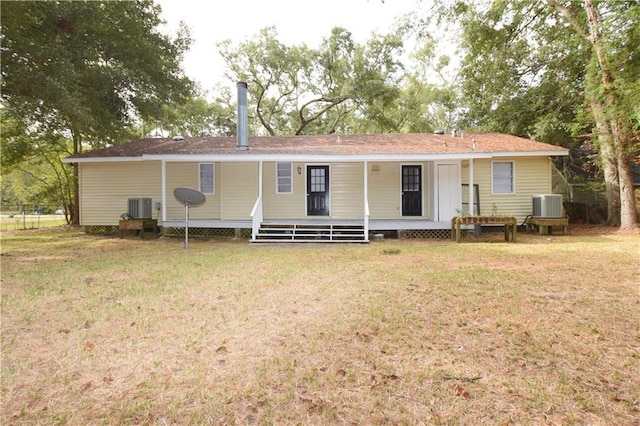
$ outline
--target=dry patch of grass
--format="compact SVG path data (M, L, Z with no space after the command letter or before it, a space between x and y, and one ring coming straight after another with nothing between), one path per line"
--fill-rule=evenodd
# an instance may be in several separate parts
M186 252L179 239L145 241L84 236L69 230L4 235L2 253L2 423L141 424L172 423L269 424L636 424L640 418L640 237L597 233L548 237L521 235L517 244L499 243L493 239L458 244L447 241L387 241L362 245L249 245L245 242L192 240Z

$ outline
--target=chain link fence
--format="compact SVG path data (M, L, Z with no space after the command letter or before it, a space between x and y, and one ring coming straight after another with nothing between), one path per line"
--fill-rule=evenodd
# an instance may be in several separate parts
M47 227L59 226L67 224L68 222L64 209L59 206L36 204L22 204L14 205L6 203L2 203L0 213L0 231L36 229Z
M552 177L553 193L559 194L563 194L563 206L571 223L583 223L602 224L607 218L607 203L606 192L604 189L604 184L595 182L588 183L574 184L568 182L560 171L554 166L552 170Z

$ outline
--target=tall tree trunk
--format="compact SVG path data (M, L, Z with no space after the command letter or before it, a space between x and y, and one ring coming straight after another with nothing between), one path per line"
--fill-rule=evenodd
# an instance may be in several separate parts
M629 155L620 155L618 162L618 167L620 186L621 216L620 230L625 231L632 231L637 230L638 221L632 173Z
M79 207L80 203L79 184L79 167L77 163L73 163L73 183L72 183L74 190L73 189L74 195L73 202L70 206L71 225L79 225ZM73 154L79 154L82 150L81 136L79 132L73 130L71 131L73 143Z
M618 171L618 163L613 151L613 137L607 120L606 119L603 106L592 91L589 95L589 101L596 125L596 138L598 142L599 148L601 166L603 170L606 192L608 212L606 223L609 226L620 226L620 189Z

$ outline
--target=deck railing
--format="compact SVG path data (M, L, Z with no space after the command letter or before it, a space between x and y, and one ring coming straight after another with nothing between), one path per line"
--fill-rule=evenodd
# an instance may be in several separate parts
M364 239L365 241L369 241L369 223L370 213L368 199L365 198L364 220Z
M252 221L252 240L256 240L259 232L260 227L263 221L263 214L262 197L263 196L259 195L255 203L251 213Z

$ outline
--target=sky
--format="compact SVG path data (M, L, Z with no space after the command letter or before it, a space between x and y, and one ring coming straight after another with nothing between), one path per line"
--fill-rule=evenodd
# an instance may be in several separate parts
M179 22L183 21L191 29L191 35L194 40L190 51L185 56L184 64L186 75L199 83L204 90L211 90L217 83L235 88L235 82L230 82L224 78L224 63L217 51L216 43L229 39L235 44L247 40L267 26L276 26L279 40L287 45L304 43L311 47L317 46L323 38L328 36L333 27L340 26L351 32L356 42L364 43L373 31L383 33L391 27L396 18L420 8L421 0L344 0L234 0L230 1L212 0L155 0L162 9L162 17L167 23L165 30L172 34L176 33Z

